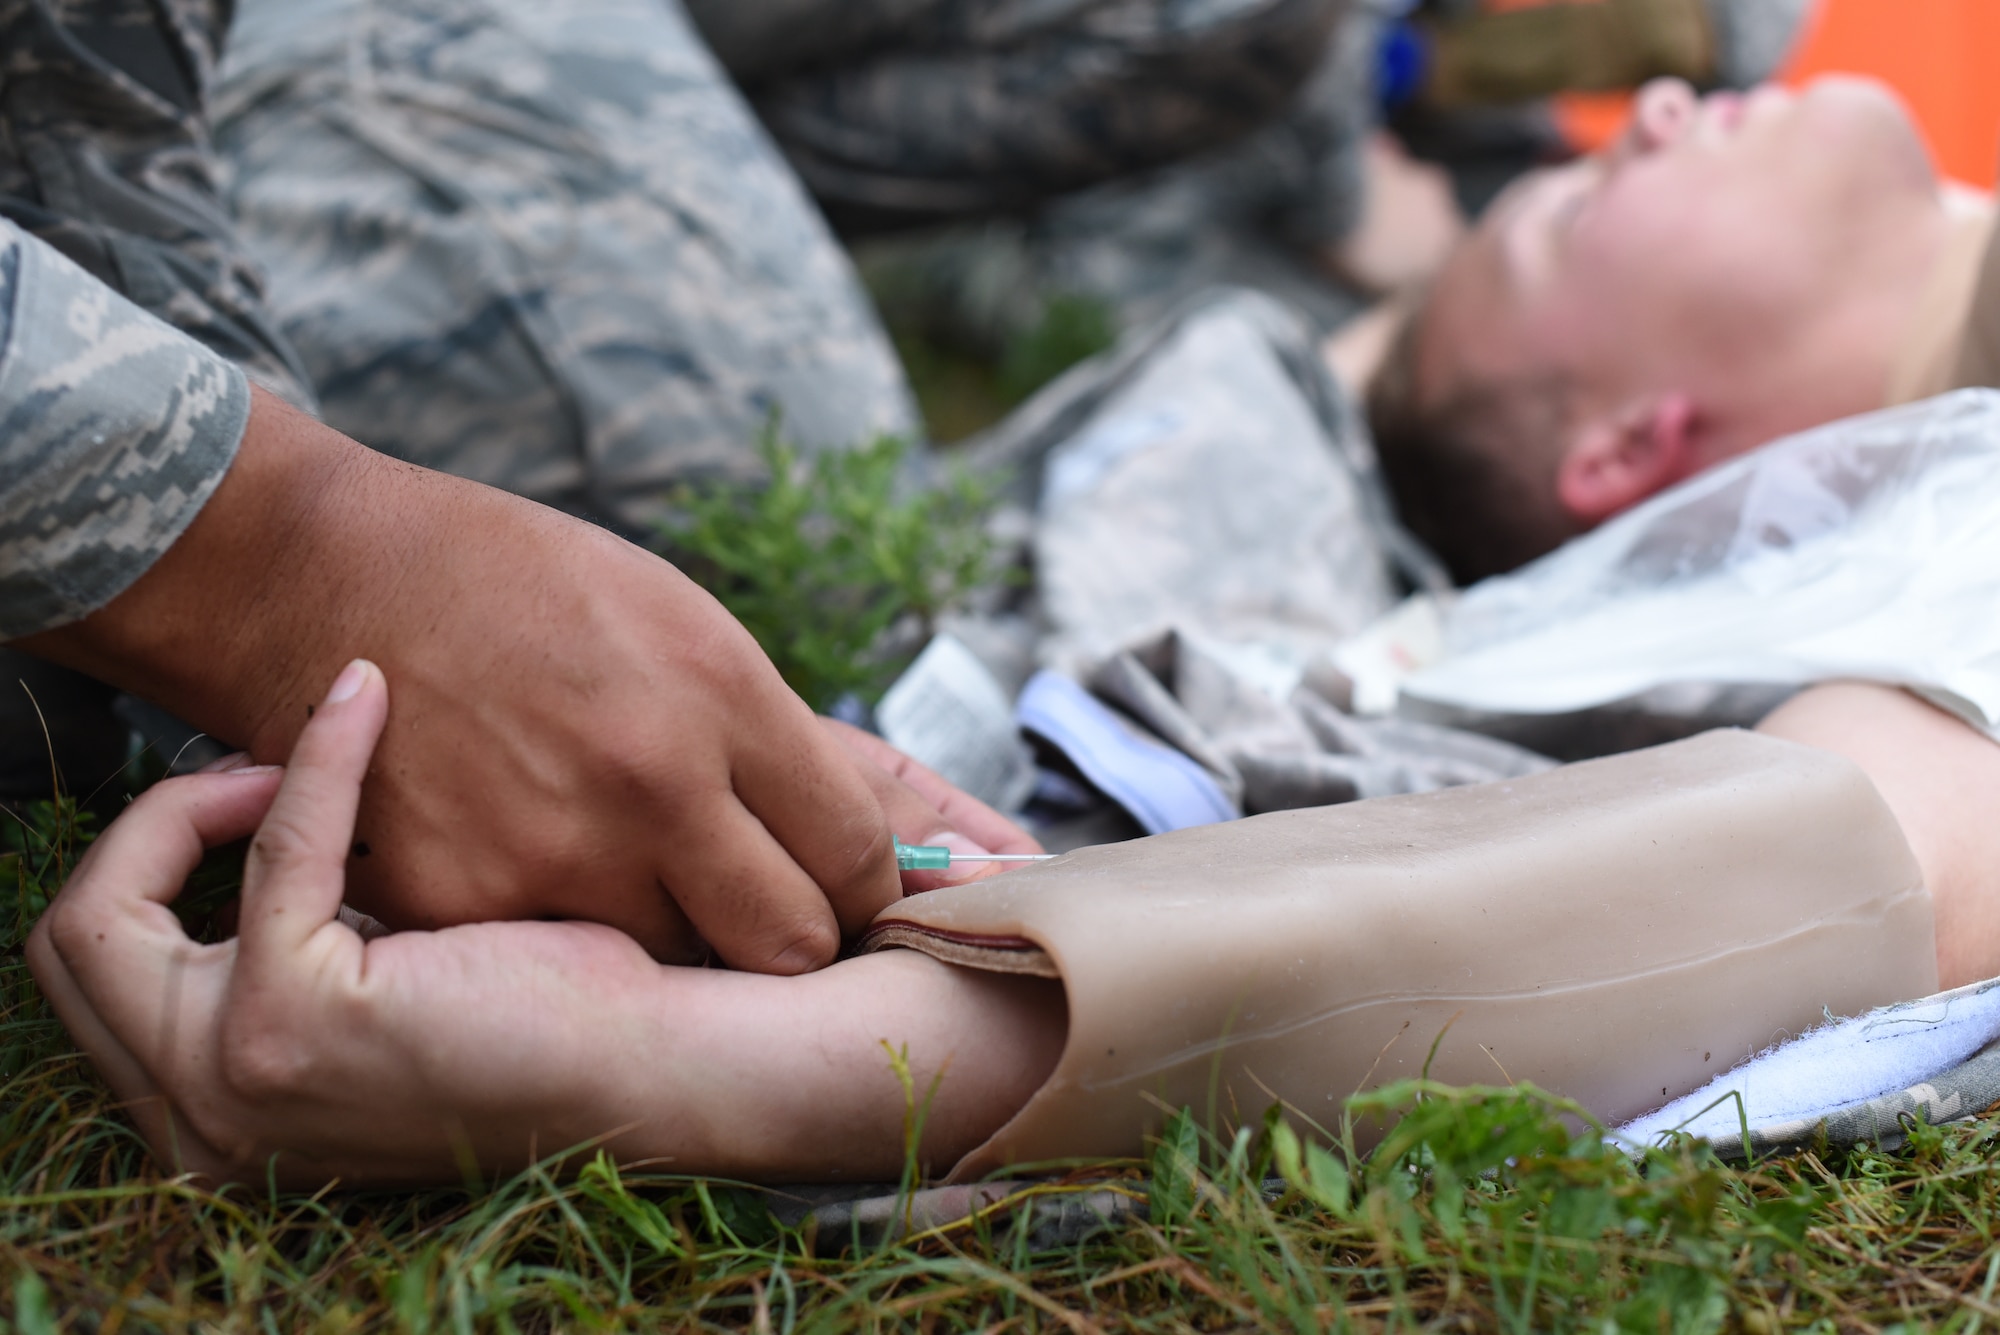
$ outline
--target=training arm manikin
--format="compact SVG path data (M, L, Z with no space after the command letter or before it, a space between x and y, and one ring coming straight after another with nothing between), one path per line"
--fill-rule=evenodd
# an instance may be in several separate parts
M1187 1106L1246 1121L1278 1098L1329 1127L1352 1091L1421 1074L1457 1084L1526 1081L1575 1099L1612 1124L1663 1103L1782 1038L1834 1016L1927 994L1937 987L1930 896L1895 820L1862 771L1839 756L1742 732L1720 732L1515 781L1268 816L1086 851L998 879L908 899L878 916L865 948L909 947L962 966L1059 978L1066 990L1070 1033L1055 1072L1019 1114L954 1169L957 1180L1045 1159L1137 1154L1167 1108Z

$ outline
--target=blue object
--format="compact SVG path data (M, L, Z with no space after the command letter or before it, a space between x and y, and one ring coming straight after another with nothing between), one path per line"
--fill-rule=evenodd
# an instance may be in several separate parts
M947 870L951 864L951 854L949 849L941 846L908 845L895 839L894 848L899 870Z
M1375 77L1377 101L1385 112L1392 111L1410 102L1421 89L1428 74L1430 59L1429 48L1420 32L1408 21L1398 20L1387 24L1377 47Z
M972 854L956 853L944 846L909 845L895 838L893 843L899 871L946 870L956 863L965 862L996 863L1020 863L1050 860L1059 855L1053 854Z
M826 712L831 718L868 732L880 735L872 709L861 697L852 692L846 692L837 698Z
M1207 770L1179 751L1146 734L1093 697L1072 679L1044 669L1029 680L1016 703L1016 720L1024 730L1035 733L1057 747L1092 784L1126 810L1151 834L1238 819L1241 814Z

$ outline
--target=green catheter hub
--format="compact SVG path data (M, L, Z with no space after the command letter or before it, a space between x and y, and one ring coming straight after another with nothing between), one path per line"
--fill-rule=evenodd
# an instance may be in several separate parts
M947 870L957 863L988 862L1035 862L1054 858L1055 854L957 854L945 846L908 845L898 839L894 843L898 868L902 871L929 870Z

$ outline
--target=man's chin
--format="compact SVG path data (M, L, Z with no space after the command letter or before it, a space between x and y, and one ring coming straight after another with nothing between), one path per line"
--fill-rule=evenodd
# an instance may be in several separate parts
M1900 173L1913 182L1934 186L1938 176L1927 144L1908 107L1896 90L1876 78L1850 74L1827 74L1814 79L1796 99L1797 113L1813 134L1822 151L1838 153L1853 166L1857 157Z

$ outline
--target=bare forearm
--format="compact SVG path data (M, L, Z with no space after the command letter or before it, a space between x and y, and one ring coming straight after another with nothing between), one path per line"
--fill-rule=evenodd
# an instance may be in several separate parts
M1863 767L1893 812L1917 859L1934 903L1940 982L1948 988L2000 974L2000 823L1994 820L1994 805L2000 798L2000 746L1961 721L1899 689L1845 681L1817 687L1800 694L1765 720L1758 730L1845 756Z
M267 761L282 761L327 682L349 658L363 652L396 663L388 625L407 617L409 597L436 602L466 590L420 590L412 575L434 569L440 546L530 539L517 521L540 507L377 454L257 389L235 464L182 537L131 587L92 617L21 641L21 647L146 696Z
M801 979L778 979L710 971L660 970L658 1007L651 1009L658 1044L676 1048L677 1062L639 1073L624 1111L636 1120L649 1108L674 1107L680 1115L648 1119L618 1143L622 1155L672 1157L692 1170L776 1181L893 1179L905 1161L906 1094L893 1062L905 1059L914 1097L925 1117L920 1160L940 1172L986 1139L1023 1106L1053 1070L1067 1034L1062 989L1051 981L981 974L901 951L848 960ZM684 1127L709 1127L707 1144L685 1145ZM698 1008L705 1022L697 1029L681 1017Z
M371 1119L345 1109L324 1120L324 1134L277 1117L279 1140L257 1146L259 1157L278 1151L288 1181L386 1184L456 1180L470 1155L484 1172L510 1172L539 1155L600 1141L625 1162L649 1162L671 1171L768 1181L893 1179L904 1163L905 1094L891 1059L904 1053L918 1105L928 1104L920 1157L940 1170L983 1141L1024 1105L1054 1067L1066 1034L1061 989L1048 981L980 975L902 951L851 960L799 979L659 966L597 929L524 924L465 929L466 968L486 967L493 1004L476 1014L437 1014L414 993L391 991L371 1009L392 1024L368 1049L398 1052L412 1115ZM440 962L434 950L423 961L435 983ZM399 972L393 958L369 969Z

